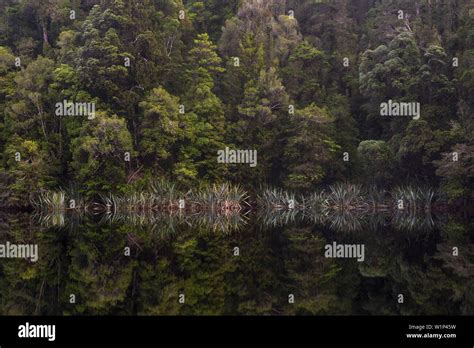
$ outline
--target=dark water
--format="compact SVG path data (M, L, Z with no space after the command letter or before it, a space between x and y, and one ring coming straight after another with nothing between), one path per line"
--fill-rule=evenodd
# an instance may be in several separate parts
M472 221L460 215L443 215L421 219L388 218L382 215L352 219L348 217L333 217L320 222L285 216L262 216L251 212L232 221L220 221L215 217L196 218L161 216L152 221L138 216L119 218L67 215L41 217L25 214L0 215L0 243L38 244L39 258L37 262L21 259L0 259L0 314L5 315L77 315L81 314L118 315L291 315L295 314L324 315L378 314L383 315L437 314L474 314L474 254ZM325 245L334 243L364 244L365 256L362 263L353 258L325 258ZM453 247L459 248L458 256L453 255ZM294 303L289 303L289 294L294 295ZM179 302L180 294L184 294L184 303ZM126 247L130 247L130 256L126 256Z

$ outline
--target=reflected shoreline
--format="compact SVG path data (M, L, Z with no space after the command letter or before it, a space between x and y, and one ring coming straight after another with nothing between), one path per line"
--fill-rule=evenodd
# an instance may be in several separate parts
M240 187L227 184L207 186L194 191L177 189L173 184L163 181L155 183L146 190L121 195L107 194L87 201L75 192L55 191L45 191L36 196L32 201L34 221L44 226L65 226L71 221L77 221L92 215L98 224L109 223L123 223L163 229L168 228L173 231L179 226L201 226L216 232L229 233L243 228L250 219L255 220L263 229L290 224L310 224L328 227L333 230L343 232L353 232L364 229L375 230L383 226L392 225L398 230L431 230L443 221L443 216L453 211L464 213L455 205L447 203L443 193L429 187L399 186L390 191L348 183L338 183L327 188L304 195L299 195L276 188L263 188L252 197Z

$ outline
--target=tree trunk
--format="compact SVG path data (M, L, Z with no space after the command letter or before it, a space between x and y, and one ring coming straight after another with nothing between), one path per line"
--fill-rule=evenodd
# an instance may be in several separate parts
M44 43L47 43L48 45L48 37L47 28L45 23L43 19L41 22L42 31L43 35L43 39Z

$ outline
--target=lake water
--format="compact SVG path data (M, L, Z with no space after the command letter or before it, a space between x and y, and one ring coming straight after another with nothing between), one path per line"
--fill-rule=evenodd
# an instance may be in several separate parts
M266 215L251 211L243 215L227 217L211 216L136 216L121 216L62 214L54 216L40 216L30 213L0 214L0 243L37 244L39 255L37 263L22 259L0 259L0 315L93 315L294 315L349 315L474 314L474 257L472 221L461 214L413 217L378 214L367 216L330 216L319 222L280 213ZM334 242L341 244L359 244L364 246L364 259L361 263L355 258L325 258L325 246Z

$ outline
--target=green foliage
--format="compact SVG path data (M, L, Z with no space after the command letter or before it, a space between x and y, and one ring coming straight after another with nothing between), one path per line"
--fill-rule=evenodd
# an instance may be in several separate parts
M0 215L1 238L38 243L43 256L35 264L10 259L0 263L0 315L174 314L254 314L261 315L310 314L473 314L472 226L452 219L430 219L429 211L446 202L435 199L446 196L448 203L468 206L472 199L474 121L474 28L472 0L455 1L179 0L113 0L91 1L63 0L2 0L0 4L0 207L27 208L32 204L46 211L39 229L24 215ZM361 237L370 251L362 264L324 258L324 245L331 242L333 231L343 243ZM380 103L390 100L421 103L421 119L380 117ZM217 163L216 156L225 147L258 151L258 165ZM63 101L96 103L94 119L55 115L55 104ZM238 210L246 207L247 194L264 183L281 189L265 189L258 197L258 224L249 224ZM106 224L76 219L83 211L94 212L103 208ZM416 234L415 225L431 231L434 223L441 225L441 233ZM304 220L312 222L312 229L284 225ZM402 289L407 305L397 306L393 300ZM419 187L414 181L441 188L440 192ZM186 214L179 213L180 197L186 197ZM62 189L73 179L79 192ZM452 257L453 244L461 247L458 257ZM179 304L177 295L183 291L187 303ZM131 256L122 257L125 246L131 246ZM406 203L402 212L396 206L397 198ZM231 254L237 244L241 250L239 258ZM76 294L76 304L69 304L70 293ZM288 304L289 293L295 294L295 304ZM269 225L278 233L261 233ZM76 210L69 207L70 198L76 199ZM332 233L317 227L324 222ZM395 227L385 229L389 218ZM88 204L100 197L102 204Z
M333 123L334 119L329 115L328 111L312 104L301 110L296 110L295 115L290 117L288 130L286 134L288 140L284 150L284 163L290 164L287 168L287 174L284 180L285 186L292 189L309 189L313 188L317 185L323 183L327 175L332 173L331 169L334 168L337 154L340 154L341 147L334 141L332 137L334 133Z
M250 187L270 184L297 191L309 190L321 185L349 179L387 185L413 179L446 187L451 197L464 198L470 196L469 180L460 177L470 174L464 157L458 162L462 175L444 159L443 153L469 147L474 131L472 123L473 27L470 15L472 8L466 0L456 5L446 3L394 1L352 3L284 0L205 1L189 0L106 1L88 4L65 0L50 0L43 3L23 0L4 2L0 16L0 148L2 166L8 182L20 170L19 178L30 178L13 187L24 195L35 182L39 188L63 185L71 179L77 179L89 196L104 190L127 190L126 185L147 186L153 177L172 179L181 184L198 186L228 180ZM95 103L98 116L94 121L78 117L60 117L55 114L55 104L64 100ZM421 119L380 117L380 103L388 101L420 102ZM216 161L217 152L226 148L258 150L258 166L221 164ZM12 154L23 149L25 140L35 142L38 170L33 171L11 161ZM133 155L130 162L123 161L124 151ZM405 12L403 18L398 17L398 10ZM75 19L70 18L72 8L75 12Z
M387 143L381 140L365 140L360 143L358 149L358 153L361 163L362 174L361 176L366 182L384 184L390 183L393 178L394 158L393 153Z
M116 189L125 184L127 177L127 163L125 160L126 152L130 153L130 158L134 155L131 136L125 125L125 121L115 115L109 116L102 112L97 112L95 118L83 125L80 135L76 138L72 140L73 156L73 160L70 165L75 172L76 179L81 183L81 190L92 194L103 191Z
M53 179L50 175L51 169L48 164L48 156L46 152L40 149L38 141L24 139L18 136L13 136L5 150L6 168L14 180L7 188L13 192L13 201L9 203L13 206L28 206L35 192L52 184Z
M454 200L461 198L470 199L470 191L469 187L472 183L472 179L474 176L474 157L473 153L474 145L456 144L450 152L443 153L441 160L435 161L437 175L443 178L443 187L449 198Z
M184 133L182 126L183 119L179 117L179 99L171 95L162 87L158 87L153 89L149 95L140 103L140 107L144 110L144 115L141 124L139 132L141 140L140 145L140 153L146 162L153 166L157 166L160 162L164 167L172 165L172 161L165 161L173 156L177 157L176 148L176 142L183 137Z

